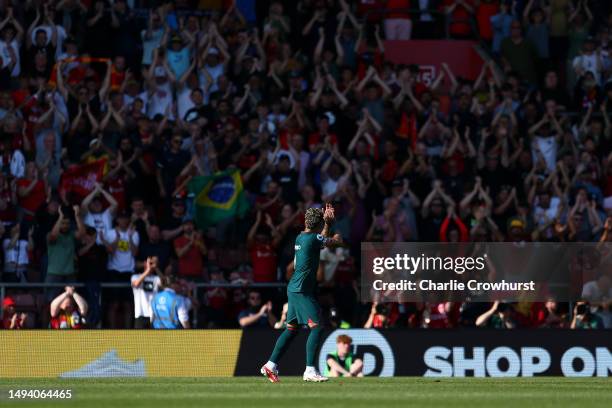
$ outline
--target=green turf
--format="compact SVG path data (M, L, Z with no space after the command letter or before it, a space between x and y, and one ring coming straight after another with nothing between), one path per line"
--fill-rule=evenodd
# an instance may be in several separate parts
M149 408L200 407L236 407L243 408L260 407L315 408L364 407L374 408L383 407L467 407L471 408L534 407L578 407L583 408L612 406L612 378L532 378L492 379L476 378L454 379L392 378L334 379L324 384L305 383L299 378L283 377L281 383L273 384L262 378L248 378L120 379L59 380L40 379L0 380L0 406L29 407L109 407L118 408L145 407ZM72 389L73 400L21 401L7 401L7 392L9 388L30 389Z

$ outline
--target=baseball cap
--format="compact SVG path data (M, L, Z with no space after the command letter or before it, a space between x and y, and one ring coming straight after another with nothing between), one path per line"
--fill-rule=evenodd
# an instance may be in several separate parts
M13 306L15 306L15 302L13 298L9 297L5 297L2 303L3 304L3 308L7 308Z
M290 163L291 161L289 154L285 153L280 153L277 157L277 163L279 163L284 160L285 160Z
M521 219L515 218L513 219L511 219L509 223L509 229L515 228L524 229L525 226L523 221Z

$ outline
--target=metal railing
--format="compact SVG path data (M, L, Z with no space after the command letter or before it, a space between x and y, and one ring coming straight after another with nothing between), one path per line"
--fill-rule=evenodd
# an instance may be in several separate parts
M76 288L84 288L90 286L86 283L81 282L63 283L52 283L40 282L26 283L0 282L0 316L3 311L3 303L6 296L7 289L41 289L45 290L52 289L60 289L70 285ZM200 289L218 288L233 289L276 289L284 288L288 285L282 282L266 283L201 283L193 283L193 289L192 296L197 299L197 291ZM98 284L100 289L124 288L128 289L132 287L130 283L124 282L101 282ZM100 291L97 301L101 305L102 297L102 291ZM197 313L195 313L192 322L195 326L197 323Z

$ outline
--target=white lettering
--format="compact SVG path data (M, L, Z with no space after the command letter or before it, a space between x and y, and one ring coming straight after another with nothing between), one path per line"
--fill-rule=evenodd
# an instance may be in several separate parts
M561 361L561 369L565 377L588 377L593 376L595 369L595 363L593 355L586 349L582 347L572 347L563 354ZM575 359L580 359L583 364L582 370L579 371L575 370L573 364Z
M453 347L453 357L454 377L465 377L468 370L473 371L475 377L485 377L485 353L483 347L473 347L473 356L471 359L465 357L464 347Z
M551 357L548 351L540 347L523 347L521 350L522 372L522 377L531 377L535 374L545 372L550 366Z
M453 374L453 367L447 360L451 353L451 350L445 347L435 346L427 349L424 355L424 362L429 368L424 375L426 377L451 377Z
M486 360L486 366L488 374L492 377L516 377L519 375L521 364L519 357L515 351L508 347L497 347L490 352ZM499 362L502 358L508 361L508 367L506 371L502 371L499 366Z

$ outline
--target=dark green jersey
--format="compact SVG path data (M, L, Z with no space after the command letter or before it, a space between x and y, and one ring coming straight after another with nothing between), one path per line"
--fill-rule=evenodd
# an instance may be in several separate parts
M295 246L294 271L287 288L287 292L293 292L309 294L313 294L316 286L316 276L320 258L320 252L328 239L320 234L303 232L296 237Z

